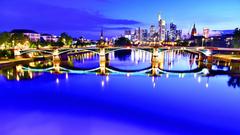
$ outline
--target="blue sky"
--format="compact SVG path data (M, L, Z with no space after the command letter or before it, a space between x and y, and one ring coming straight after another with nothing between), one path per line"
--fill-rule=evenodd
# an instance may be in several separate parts
M177 24L179 29L183 29L184 32L188 32L195 22L200 33L205 26L211 29L233 29L240 26L240 0L203 0L199 1L181 0L130 0L63 0L1 0L0 19L1 17L0 26L0 31L9 31L15 28L21 28L32 29L42 33L48 33L59 34L64 31L76 37L83 35L89 38L98 38L100 29L103 27L107 36L113 36L121 34L126 29L133 29L137 27L149 28L150 24L157 24L157 14L160 13L161 15L168 23L172 21Z

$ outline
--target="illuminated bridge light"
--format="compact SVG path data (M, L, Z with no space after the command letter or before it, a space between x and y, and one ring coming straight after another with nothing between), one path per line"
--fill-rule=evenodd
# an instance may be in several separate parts
M102 80L101 82L101 86L104 87L105 86L105 82Z
M166 74L166 78L169 78L169 74Z
M57 77L56 82L58 85L59 83L59 79Z
M69 78L68 73L66 73L65 78L68 79Z
M156 83L154 81L153 86L154 89L156 87Z
M109 82L109 76L106 76L106 82Z
M209 86L209 84L207 82L205 86L207 89Z
M194 78L196 79L197 78L197 74L195 72L194 74Z
M198 82L201 83L201 77L199 75L198 79Z

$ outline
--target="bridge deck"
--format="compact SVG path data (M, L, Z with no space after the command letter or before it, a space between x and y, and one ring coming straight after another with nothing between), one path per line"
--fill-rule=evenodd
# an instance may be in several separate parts
M220 60L228 62L234 62L232 61L236 62L240 62L240 56L238 55L229 55L221 54L217 54L213 56L213 59L216 60Z

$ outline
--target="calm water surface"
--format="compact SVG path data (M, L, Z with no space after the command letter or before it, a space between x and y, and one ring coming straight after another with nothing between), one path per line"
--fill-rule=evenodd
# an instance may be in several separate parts
M151 70L144 73L140 72L152 67L152 54L144 51L129 51L111 52L106 58L105 64L111 71L107 70L103 73L100 68L102 64L98 55L89 53L68 56L65 61L54 63L50 60L46 61L38 61L24 64L5 67L1 67L0 83L1 87L0 96L0 135L7 135L109 135L164 135L208 134L215 135L224 134L228 135L235 134L240 134L240 77L237 73L236 67L232 68L226 66L216 65L210 66L209 70L219 71L218 73L229 72L229 74L222 75L214 73L203 74L194 70L202 67L196 59L198 57L185 52L167 52L161 54L161 62L158 68L166 71L177 71L182 73L170 72L161 73L160 70L156 76L152 76ZM197 72L185 73L181 71L195 71ZM86 71L96 69L90 72L78 72L81 71Z

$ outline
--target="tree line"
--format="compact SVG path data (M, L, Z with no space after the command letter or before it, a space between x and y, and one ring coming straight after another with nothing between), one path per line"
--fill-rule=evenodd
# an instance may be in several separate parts
M236 28L234 32L233 43L234 41L234 47L236 48L240 48L240 29L238 28Z
M32 48L39 48L40 46L44 47L45 46L62 47L62 46L66 45L71 47L75 45L76 46L84 46L92 44L90 43L92 42L87 42L83 40L83 37L81 37L78 39L76 39L77 42L73 44L73 37L72 37L68 34L66 32L62 33L61 34L58 38L57 42L53 41L48 41L41 38L39 40L35 41L31 41L28 36L27 36L22 33L15 33L3 32L1 33L0 34L0 47L2 44L2 47L7 48L11 48L16 46L20 44L20 45L24 45L29 47Z

